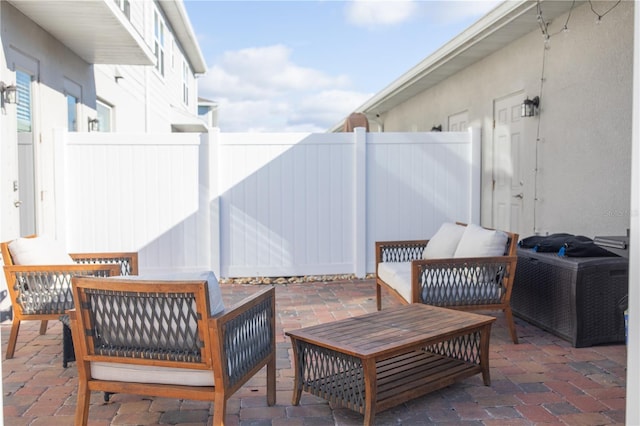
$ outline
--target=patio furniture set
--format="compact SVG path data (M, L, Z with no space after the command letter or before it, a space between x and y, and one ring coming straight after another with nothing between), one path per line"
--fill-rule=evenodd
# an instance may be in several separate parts
M224 308L216 276L211 272L139 277L137 253L68 255L42 236L1 243L5 273L15 313L6 357L13 357L21 320L42 320L41 335L46 331L46 321L62 318L74 343L64 341L65 350L74 352L78 370L78 400L75 424L87 424L91 391L135 394L184 399L209 400L214 404L214 424L223 425L227 399L266 365L267 404L275 404L275 289L269 286L230 308ZM514 344L518 342L510 304L516 266L517 234L487 229L474 225L444 223L430 241L376 242L377 277L376 282L377 312L320 325L285 332L293 346L295 377L292 404L299 405L302 390L363 414L366 426L374 423L376 413L476 374L481 374L485 385L490 386L489 349L491 326L495 318L465 311L494 309L504 311ZM382 288L402 302L404 306L382 310Z

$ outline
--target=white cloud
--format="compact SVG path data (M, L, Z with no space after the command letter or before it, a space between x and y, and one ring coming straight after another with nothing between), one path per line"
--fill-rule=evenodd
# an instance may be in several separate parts
M356 0L347 3L346 8L346 14L348 22L361 27L373 28L381 26L388 26L401 24L412 17L416 9L416 3L412 0Z
M222 131L294 131L323 132L337 124L373 95L352 90L353 84L348 75L332 75L318 68L304 67L294 61L290 47L281 43L268 46L247 48L226 52L214 60L207 74L199 79L199 94L218 103L219 124ZM395 29L402 29L401 24L413 19L415 24L421 21L435 31L447 30L446 25L480 17L501 2L497 0L449 0L431 1L409 0L353 0L345 3L345 10L350 23L357 26L384 28L395 25Z
M318 70L297 65L291 60L291 50L283 45L266 46L225 52L205 76L199 79L199 89L201 96L218 102L219 124L222 131L300 131L319 132L326 131L372 95L349 91L350 79L344 75L332 76Z
M430 1L424 2L424 6L431 21L438 23L442 25L447 25L466 20L470 18L479 18L483 16L498 5L504 0L449 0L447 1Z

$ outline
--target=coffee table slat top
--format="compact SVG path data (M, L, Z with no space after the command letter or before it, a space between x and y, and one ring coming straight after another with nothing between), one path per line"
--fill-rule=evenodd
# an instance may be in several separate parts
M428 344L430 339L442 342L443 336L464 334L495 321L495 317L420 304L411 304L395 308L391 308L368 314L286 332L288 336L310 343L331 348L338 347L340 352L364 359L383 356L385 352L396 353L402 348L410 348L418 344Z

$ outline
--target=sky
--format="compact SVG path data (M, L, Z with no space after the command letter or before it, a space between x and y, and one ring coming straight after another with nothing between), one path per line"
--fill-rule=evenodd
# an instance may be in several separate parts
M362 0L340 1L332 0L260 1L184 0L185 6L208 68L206 74L198 77L199 96L218 103L218 123L222 132L325 132L342 122L349 114L475 22L502 1L483 0Z

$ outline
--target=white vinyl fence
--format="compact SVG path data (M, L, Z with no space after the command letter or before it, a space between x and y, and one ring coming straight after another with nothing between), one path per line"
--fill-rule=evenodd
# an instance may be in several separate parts
M139 251L141 273L175 270L213 269L219 277L354 274L359 277L374 271L374 244L377 240L429 238L443 221L479 222L480 203L480 129L463 132L393 133L367 133L358 128L354 133L294 134L222 133L213 128L209 134L136 134L60 133L56 144L59 148L56 170L63 185L58 185L57 235L63 236L69 251Z

